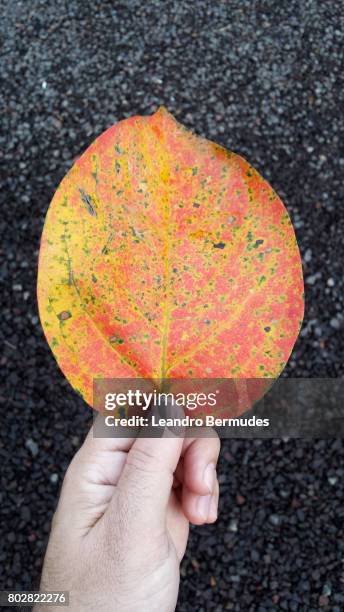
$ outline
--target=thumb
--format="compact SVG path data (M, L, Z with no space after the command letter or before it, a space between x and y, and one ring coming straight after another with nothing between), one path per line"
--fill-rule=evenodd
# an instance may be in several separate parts
M177 437L166 429L162 438L148 438L140 437L136 439L127 456L125 465L118 483L118 494L126 500L126 508L135 514L135 520L139 519L142 526L142 521L152 522L152 517L163 525L165 521L166 511L173 483L173 476L181 454L183 445L183 436Z

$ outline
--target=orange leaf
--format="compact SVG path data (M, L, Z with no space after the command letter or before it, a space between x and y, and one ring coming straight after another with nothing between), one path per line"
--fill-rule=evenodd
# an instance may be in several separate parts
M101 135L75 163L58 188L47 213L41 242L38 279L38 298L41 321L48 341L63 373L91 406L93 378L275 378L281 373L296 340L303 316L303 280L299 252L291 222L282 202L269 185L243 158L186 130L162 107L150 117L133 117L120 122Z

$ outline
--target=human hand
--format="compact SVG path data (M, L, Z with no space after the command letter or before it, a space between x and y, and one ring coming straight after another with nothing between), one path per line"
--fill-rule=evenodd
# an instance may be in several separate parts
M91 429L84 443L73 459L66 473L57 509L54 517L42 574L41 591L70 591L69 611L168 612L175 610L179 584L179 564L185 552L189 530L189 522L199 525L214 522L217 517L219 487L216 475L216 467L220 446L218 437L189 438L175 437L125 439L111 438L94 438ZM55 606L49 606L46 612L52 612Z

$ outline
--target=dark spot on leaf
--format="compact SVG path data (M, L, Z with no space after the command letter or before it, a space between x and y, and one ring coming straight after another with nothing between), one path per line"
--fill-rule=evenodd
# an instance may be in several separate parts
M193 203L193 207L198 208L200 207L200 204L195 202Z
M270 332L271 328L270 326L266 326L265 328L264 326L264 331L269 332Z
M143 231L132 226L129 226L132 234L135 239L134 242L138 243L140 240L144 240L144 235Z
M93 273L92 275L92 281L96 283L97 282L97 278Z
M214 248L220 249L224 249L225 245L225 243L223 242L218 242L220 243L215 243L213 244Z
M108 248L113 239L114 235L113 231L112 233L111 231L106 242L102 249L101 253L104 255L107 255L109 252L109 248Z
M68 311L63 311L58 314L58 317L60 321L64 321L72 317L71 313Z
M257 248L260 245L264 243L264 240L263 239L260 239L256 240L253 246L255 247L253 248Z
M93 216L97 216L97 213L95 204L93 198L82 189L80 187L79 190L82 200L85 205L87 210Z
M121 338L116 337L118 336L113 336L109 338L109 342L112 344L123 344L124 342L125 341Z

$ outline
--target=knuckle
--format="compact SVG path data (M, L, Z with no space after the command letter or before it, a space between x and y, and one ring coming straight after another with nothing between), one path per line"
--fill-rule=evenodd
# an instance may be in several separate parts
M145 473L150 474L156 472L157 465L157 461L155 455L146 447L134 447L130 451L127 458L126 464L128 466Z

